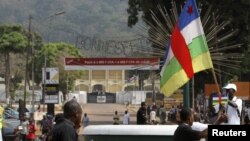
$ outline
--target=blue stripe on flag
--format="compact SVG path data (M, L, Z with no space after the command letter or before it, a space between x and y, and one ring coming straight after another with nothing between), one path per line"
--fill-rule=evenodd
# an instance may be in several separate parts
M170 42L172 41L169 41L167 46L166 49L164 56L164 59L163 62L164 60L163 65L164 65L168 56L170 48Z
M196 4L195 0L187 0L185 5L183 9L179 18L180 21L178 21L179 23L179 27L180 31L192 21L195 19L199 17L199 15ZM192 14L191 14L188 12L192 12Z

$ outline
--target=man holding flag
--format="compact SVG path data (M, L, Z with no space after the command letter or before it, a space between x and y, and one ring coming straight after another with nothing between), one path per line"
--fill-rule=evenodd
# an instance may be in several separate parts
M171 95L178 89L190 80L194 75L194 74L203 70L213 68L213 65L211 59L210 54L205 37L200 18L196 5L195 0L187 0L187 1L173 30L172 33L169 45L166 50L164 58L164 64L161 71L161 90L167 97Z
M221 106L220 104L215 105L214 108L216 113L218 113L221 108L223 108L224 108L224 111L221 112L224 112L220 114L225 114L223 118L222 117L223 123L221 124L235 125L239 125L241 124L241 120L242 104L242 99L236 97L235 94L237 90L237 86L231 82L224 87L222 88L226 90L226 93L228 97L228 100L226 104L222 107Z

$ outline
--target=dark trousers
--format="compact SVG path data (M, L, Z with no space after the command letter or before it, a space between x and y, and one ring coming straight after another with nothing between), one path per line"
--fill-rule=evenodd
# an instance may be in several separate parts
M26 141L26 134L21 134L21 141Z

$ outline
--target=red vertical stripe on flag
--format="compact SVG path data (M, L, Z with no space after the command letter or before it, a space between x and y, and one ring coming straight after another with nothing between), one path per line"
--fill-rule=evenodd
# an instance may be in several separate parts
M188 77L188 78L192 78L194 74L192 63L191 57L190 54L188 47L185 42L184 38L180 32L178 25L177 23L172 33L171 40L171 48L173 52L174 55L186 73Z

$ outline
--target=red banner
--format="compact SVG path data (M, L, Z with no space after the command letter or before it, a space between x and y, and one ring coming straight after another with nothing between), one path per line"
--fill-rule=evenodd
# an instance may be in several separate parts
M120 70L124 69L128 70L135 69L148 69L152 70L159 69L159 67L160 59L158 58L65 58L65 69L68 70L77 70L92 69L96 70L103 69L111 69Z

